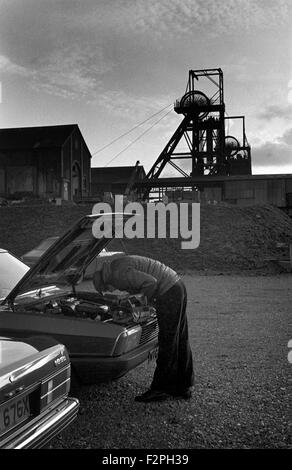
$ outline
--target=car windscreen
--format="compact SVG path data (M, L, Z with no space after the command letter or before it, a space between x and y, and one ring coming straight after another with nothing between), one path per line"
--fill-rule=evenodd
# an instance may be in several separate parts
M0 300L6 297L29 269L29 267L23 263L18 259L8 252L0 252Z

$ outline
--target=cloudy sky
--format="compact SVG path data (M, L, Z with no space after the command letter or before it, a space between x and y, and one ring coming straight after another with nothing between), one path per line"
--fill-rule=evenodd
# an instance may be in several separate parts
M246 115L246 135L252 148L253 173L292 173L292 0L0 0L0 80L1 84L0 127L15 127L77 123L93 155L93 166L134 164L138 160L149 170L182 119L172 109L174 100L185 93L189 69L220 68L224 71L225 104L228 115Z

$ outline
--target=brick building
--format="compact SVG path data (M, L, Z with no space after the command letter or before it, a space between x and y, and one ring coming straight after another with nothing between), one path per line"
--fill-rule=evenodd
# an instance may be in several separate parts
M77 124L63 125L39 127L16 128L0 129L0 195L6 197L19 193L32 195L47 198L54 198L58 197L67 200L79 199L90 194L91 170L91 155Z

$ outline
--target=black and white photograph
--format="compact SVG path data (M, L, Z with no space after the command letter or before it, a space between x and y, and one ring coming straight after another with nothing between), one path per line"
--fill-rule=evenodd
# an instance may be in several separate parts
M193 467L201 450L291 450L291 403L292 333L291 329L292 271L292 0L41 0L0 0L0 450L44 449L51 455L61 450L94 450L95 465L137 467L144 465Z

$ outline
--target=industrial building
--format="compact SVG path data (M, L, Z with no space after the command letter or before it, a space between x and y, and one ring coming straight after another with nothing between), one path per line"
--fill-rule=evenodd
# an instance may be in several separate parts
M189 201L213 204L222 203L234 204L241 206L270 204L283 210L292 217L292 174L269 174L267 175L252 175L218 176L199 178L162 178L150 181L145 180L140 183L136 183L137 190L142 194L146 190L151 189L158 199L163 199L164 195L168 197L168 201Z
M0 129L0 195L6 197L21 193L46 198L60 198L64 200L72 200L90 195L91 161L91 155L77 124L67 125Z
M91 167L91 195L102 199L104 193L109 192L113 194L129 194L133 186L137 183L143 181L146 177L146 173L143 166L137 162L135 166L100 167Z

